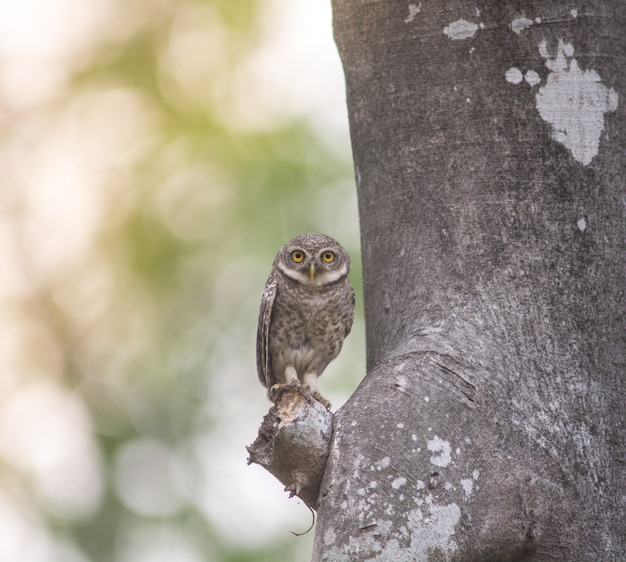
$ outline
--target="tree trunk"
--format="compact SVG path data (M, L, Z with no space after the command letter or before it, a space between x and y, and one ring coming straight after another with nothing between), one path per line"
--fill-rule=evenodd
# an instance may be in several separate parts
M346 73L350 123L360 207L369 372L358 389L336 416L334 437L321 491L313 559L317 561L511 560L626 561L626 382L626 267L626 3L620 0L571 3L548 1L423 2L333 0L335 33Z

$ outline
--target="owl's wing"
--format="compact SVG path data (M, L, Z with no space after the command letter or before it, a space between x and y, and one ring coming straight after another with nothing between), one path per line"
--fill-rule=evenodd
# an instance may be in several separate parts
M263 293L260 307L257 330L256 350L257 362L257 372L259 380L264 387L269 388L274 384L269 362L269 331L273 305L277 291L278 279L275 273L271 273L267 281Z
M346 325L345 333L344 337L346 337L350 334L352 327L354 318L355 300L355 292L352 286L349 283L350 291L350 313L348 321Z

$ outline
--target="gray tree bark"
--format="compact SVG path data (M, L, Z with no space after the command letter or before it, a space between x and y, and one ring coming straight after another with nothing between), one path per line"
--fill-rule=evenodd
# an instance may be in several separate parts
M442 560L466 561L547 560L590 561L626 560L626 265L626 3L622 0L578 2L529 1L333 0L335 33L346 74L349 113L360 208L369 371L359 388L335 417L335 431L320 495L313 560L330 562Z

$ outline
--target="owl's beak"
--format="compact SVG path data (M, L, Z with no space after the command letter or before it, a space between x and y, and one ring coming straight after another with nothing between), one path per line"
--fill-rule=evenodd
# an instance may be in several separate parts
M309 274L311 281L314 279L315 274L316 270L315 268L315 264L311 263L309 267Z

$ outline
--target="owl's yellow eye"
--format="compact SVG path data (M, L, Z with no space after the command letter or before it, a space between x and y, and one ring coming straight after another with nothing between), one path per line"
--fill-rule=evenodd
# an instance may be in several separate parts
M304 259L304 254L302 251L296 250L291 253L291 259L296 263L301 263Z
M335 258L335 254L331 251L327 251L322 254L322 260L326 263L331 263L333 262Z

